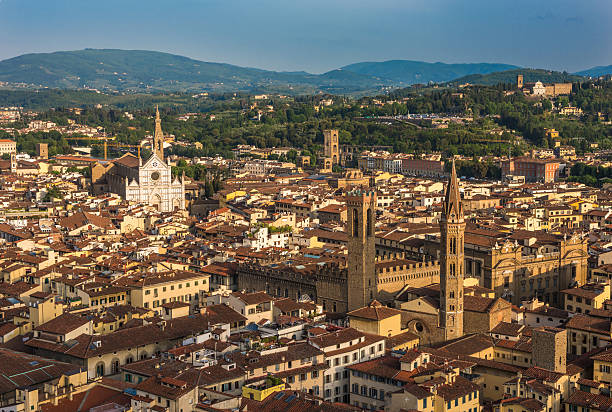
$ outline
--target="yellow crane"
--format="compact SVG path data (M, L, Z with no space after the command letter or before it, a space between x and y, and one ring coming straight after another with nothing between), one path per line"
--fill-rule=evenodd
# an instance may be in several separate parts
M102 141L104 146L104 158L106 161L107 157L107 144L108 140L115 140L115 136L107 137L101 136L103 137L66 137L63 139L70 141L70 140L79 141Z
M103 143L92 143L91 146L103 146L104 152L104 160L108 160L108 147L125 148L136 148L138 153L138 157L140 158L140 153L141 145L132 145L116 142L115 141L115 136L110 137L69 137L65 138L66 140L85 141L85 140L92 141L98 141ZM110 139L111 143L108 143Z
M107 160L107 154L108 146L118 148L136 148L137 150L137 154L138 158L140 158L140 154L141 146L139 145L133 145L115 142L109 144L106 140L102 143L95 143L91 145L99 146L103 146L104 148L104 160Z

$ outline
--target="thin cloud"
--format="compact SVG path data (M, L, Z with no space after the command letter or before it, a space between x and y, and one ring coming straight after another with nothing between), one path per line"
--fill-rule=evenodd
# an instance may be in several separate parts
M582 24L583 22L583 21L582 17L575 16L573 17L569 17L565 19L565 22L568 23Z
M548 21L553 20L555 19L555 15L550 11L547 11L547 12L543 14L539 14L531 18L532 20L543 21Z

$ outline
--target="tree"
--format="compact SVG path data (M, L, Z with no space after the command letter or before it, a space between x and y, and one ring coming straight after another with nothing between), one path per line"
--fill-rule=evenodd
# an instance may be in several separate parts
M211 181L207 179L205 183L205 195L207 198L211 198L214 195L215 191L213 184Z
M64 195L62 191L58 188L58 187L55 186L48 188L46 193L42 200L45 202L49 202L53 200L55 198L62 198Z

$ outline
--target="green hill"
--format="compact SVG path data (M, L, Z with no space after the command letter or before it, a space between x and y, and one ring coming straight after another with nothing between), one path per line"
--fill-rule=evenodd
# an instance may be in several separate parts
M441 82L447 82L471 74L484 74L508 70L518 68L518 66L503 64L487 63L453 64L439 63L429 63L417 61L403 60L391 60L382 62L365 62L352 64L344 67L342 69L365 75L373 76L407 85L418 83Z
M590 77L598 77L606 75L612 75L612 65L607 65L609 66L599 66L588 69L575 73L576 74L581 76Z
M70 89L79 88L90 88L104 90L131 91L247 91L264 88L311 91L326 91L337 88L343 92L353 92L361 90L374 90L386 84L377 78L344 71L334 71L320 75L316 75L303 72L277 72L236 66L228 64L204 62L172 54L140 50L86 49L86 50L28 54L5 60L0 62L0 81L15 83L24 83L32 86Z
M447 83L452 86L466 83L484 85L496 85L502 83L516 83L518 74L522 74L524 78L524 82L533 82L540 81L544 83L567 82L574 82L584 80L584 78L578 75L539 69L516 69L486 74L475 74L462 77Z
M401 60L356 63L321 74L311 74L303 71L281 72L242 67L229 64L205 62L167 53L138 50L96 49L28 54L0 61L0 82L24 85L34 88L89 89L134 93L167 92L275 92L297 94L304 94L321 92L339 94L376 94L389 87L403 87L417 83L442 82L490 84L514 82L518 73L523 73L527 82L538 80L545 82L570 81L582 79L578 76L542 70L522 69L510 65L485 63L463 64L428 63L415 61Z

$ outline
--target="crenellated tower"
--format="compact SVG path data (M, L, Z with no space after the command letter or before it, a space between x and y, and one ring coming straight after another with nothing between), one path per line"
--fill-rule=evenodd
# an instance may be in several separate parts
M356 191L348 193L346 198L347 210L348 260L348 312L368 305L377 295L377 291L375 267L375 227L377 196L375 192Z
M459 183L456 172L455 163L453 159L450 181L447 186L442 214L440 220L440 230L441 234L440 247L441 254L440 261L440 298L439 321L440 327L444 329L445 340L455 339L463 336L463 313L464 251L464 239L465 227L464 214L459 191Z

